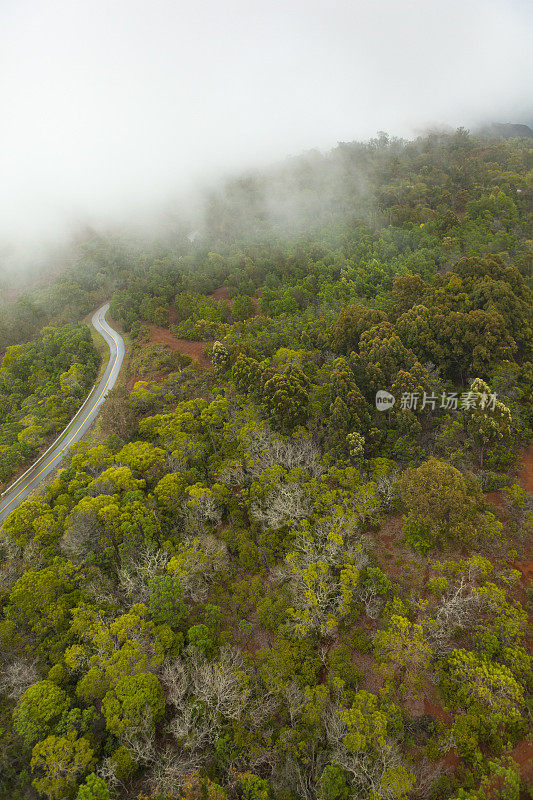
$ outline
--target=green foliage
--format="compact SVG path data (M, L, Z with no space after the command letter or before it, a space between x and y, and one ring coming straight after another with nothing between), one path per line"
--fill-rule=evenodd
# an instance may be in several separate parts
M432 539L427 525L415 517L410 510L402 529L407 543L414 551L423 555L428 555L432 548Z
M329 764L324 769L320 777L319 786L320 797L324 800L350 800L352 794L349 774L341 766L334 764Z
M137 349L131 357L130 366L132 373L140 377L144 377L158 373L167 373L174 372L183 367L188 366L191 362L190 357L172 350L165 345L159 344L151 344Z
M51 566L38 570L28 569L13 585L5 609L5 618L12 626L12 638L22 644L31 643L32 647L54 659L58 657L68 640L68 628L71 610L79 599L79 592L77 584L77 570L69 563L56 558Z
M401 684L404 690L417 689L422 684L424 676L431 663L432 651L421 626L412 623L404 617L393 614L386 629L377 632L374 641L374 645L377 658L382 664L382 672L387 678L392 679Z
M29 459L58 431L64 427L81 404L95 378L98 362L98 356L93 344L89 329L83 324L45 327L34 341L8 347L0 362L0 482L7 482L15 469Z
M32 785L40 792L55 800L62 800L66 797L72 796L78 781L88 769L94 765L94 752L86 738L48 736L44 741L37 743L33 749L31 764L32 773L37 773L38 777L33 780Z
M382 135L366 144L344 143L327 155L313 154L225 186L206 204L202 238L193 244L178 231L152 248L96 236L78 247L58 279L0 310L0 421L0 480L22 465L83 399L95 364L86 328L69 324L113 294L111 313L131 333L132 369L147 378L111 392L90 442L76 445L42 495L22 503L2 525L0 587L2 795L17 799L35 792L68 800L137 792L136 772L147 796L166 796L177 779L186 800L226 800L226 789L242 800L288 799L299 793L327 800L396 800L417 794L479 798L494 792L516 800L519 771L505 754L522 745L533 685L523 598L523 548L533 522L531 501L518 483L503 489L501 508L485 493L509 484L517 455L533 431L532 303L524 276L531 273L529 141L481 141L460 130L404 142ZM187 366L188 359L151 342L151 325L170 327L178 337L204 342L212 364ZM299 213L277 215L268 199L273 183ZM374 406L378 389L391 391L397 402L385 413ZM447 775L431 782L443 763ZM402 539L397 512L405 513Z
M84 784L79 787L78 793L76 796L76 800L111 800L111 795L105 781L93 773L88 775Z
M169 473L162 478L157 484L154 489L154 494L161 509L166 513L170 515L176 514L180 509L185 496L185 488L186 484L182 476L175 473Z
M161 686L156 676L151 673L140 673L135 675L121 677L114 688L105 695L102 706L107 729L116 736L133 735L145 731L152 732L164 713L165 705Z
M209 627L203 624L199 624L189 628L187 632L187 640L190 648L200 653L206 657L210 657L214 654L215 642L213 638L213 634Z
M238 784L243 796L246 800L269 800L270 797L269 782L250 772L245 773L240 773L238 777Z
M175 575L162 575L153 577L148 583L149 593L149 601L148 605L152 619L157 624L167 624L173 627L179 627L187 612L187 608L182 599L183 594L179 580Z
M361 679L361 674L354 666L352 662L352 650L349 645L341 642L333 647L328 654L328 681L332 688L339 689L352 689L356 688Z
M212 349L212 358L213 364L218 373L224 372L230 365L230 355L226 346L218 341L214 341Z
M355 790L381 800L388 798L405 798L416 782L415 775L402 764L397 763L388 765L388 757L393 748L393 737L401 730L401 719L395 705L390 702L380 702L375 694L362 690L355 694L351 707L342 709L338 713L346 731L343 741L346 754L342 754L343 762L346 758L348 763L356 763L359 758L366 768L352 771L352 782ZM340 785L341 791L345 791L346 783L342 771L329 772L327 777Z
M454 650L447 662L443 679L443 688L453 703L465 709L474 711L482 715L490 715L496 721L500 720L505 723L518 720L521 716L524 699L523 689L514 677L510 669L502 664L497 664L474 653L463 650Z
M449 541L474 543L480 530L485 532L484 522L488 521L481 516L480 491L473 482L469 482L458 470L446 463L432 458L420 467L406 470L399 484L402 502L410 509L405 532L410 542L417 548L427 551L429 543L440 545Z
M166 650L172 645L172 636L168 637L169 629L147 620L148 610L144 604L137 604L132 607L129 612L114 619L109 625L105 625L95 614L94 610L89 607L80 606L74 615L72 627L84 644L74 644L65 651L65 662L71 670L81 675L77 683L76 694L86 702L96 699L100 699L119 681L122 676L155 669L162 664Z
M13 726L18 735L22 737L27 745L31 745L40 739L44 738L55 729L63 715L67 713L71 704L70 700L65 692L49 680L43 680L29 687L20 698L13 712Z
M234 300L231 312L232 318L237 322L241 322L251 317L255 314L255 307L252 298L242 295L237 295Z

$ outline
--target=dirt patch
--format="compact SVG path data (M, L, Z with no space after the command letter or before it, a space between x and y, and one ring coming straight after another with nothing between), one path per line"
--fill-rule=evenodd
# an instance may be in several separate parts
M521 486L530 493L533 493L533 444L524 450L522 461L522 465L518 473L518 480Z
M351 659L352 663L361 674L362 676L361 688L377 694L384 684L384 678L379 672L377 663L374 657L368 653L362 653L355 651L352 655Z
M169 307L168 317L169 319L169 323L170 325L175 324L178 322L177 312L175 306L171 303Z
M225 301L232 305L233 305L233 299L230 297L228 288L225 286L220 286L209 296L218 301Z
M426 684L423 692L424 700L423 698L424 713L429 715L447 725L451 725L454 719L452 714L445 710L441 702L440 702L436 688L430 684Z
M374 543L373 553L383 571L393 580L411 590L415 590L422 593L429 577L429 564L427 558L416 554L404 541L404 535L402 530L404 523L404 518L400 515L387 517L378 532L369 534Z
M387 517L380 529L377 535L377 537L381 545L388 547L398 543L402 535L402 529L404 522L403 515L396 515Z
M171 350L191 357L194 363L201 367L206 367L210 365L210 361L205 354L205 348L213 344L211 341L191 341L175 337L169 330L149 323L141 323L150 331L150 341L140 344L141 347L157 344L166 346ZM167 376L166 374L157 373L148 377L141 377L137 375L131 376L128 381L127 386L131 392L136 382L140 380L149 380L158 382L162 382Z
M224 301L228 303L231 309L234 303L234 299L230 297L229 291L226 286L222 286L217 288L214 292L209 295L212 298L218 301ZM258 291L258 296L251 298L253 303L256 317L259 314L259 306L260 294Z
M524 582L529 585L533 582L533 560L529 559L524 561L517 560L515 563L517 569L521 571Z
M495 491L486 494L485 496L487 500L488 500L495 506L499 509L503 509L503 499L500 491Z
M189 356L195 361L203 366L207 366L211 363L205 355L205 349L213 343L210 341L191 341L177 338L167 329L150 324L145 324L150 332L150 342L147 344L162 344L168 347L172 350Z
M249 654L254 655L259 652L271 649L275 641L275 636L271 631L264 629L255 629L251 636L245 639L242 636L240 643L243 649ZM239 637L237 633L235 637Z
M512 758L516 761L520 768L522 779L529 782L533 782L533 739L530 738L521 742L515 747L511 753Z

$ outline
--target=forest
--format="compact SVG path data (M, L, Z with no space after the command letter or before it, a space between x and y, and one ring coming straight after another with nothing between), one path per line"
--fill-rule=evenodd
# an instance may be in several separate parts
M267 170L241 175L207 197L194 241L178 221L173 236L141 246L117 237L91 236L72 251L68 264L50 285L34 286L7 306L0 325L0 481L37 450L47 434L65 424L95 377L99 361L87 327L75 323L108 297L111 317L128 336L128 372L109 397L88 439L76 445L43 490L11 512L0 530L0 797L21 800L462 800L522 800L533 793L531 614L533 379L533 152L530 139L483 139L461 130L405 141L381 135L367 143L343 143L327 154L312 152Z
M48 326L43 328L35 340L7 347L0 363L0 484L7 481L18 467L33 459L52 434L61 430L77 410L94 380L99 361L88 327L81 325L68 324L61 326Z

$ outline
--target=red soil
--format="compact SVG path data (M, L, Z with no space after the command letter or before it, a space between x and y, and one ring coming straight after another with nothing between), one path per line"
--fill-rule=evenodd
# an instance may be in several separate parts
M219 301L222 300L226 301L232 305L234 301L230 297L229 292L227 287L221 286L216 289L210 296L214 299Z
M524 489L533 494L533 445L529 445L524 452L522 460L522 466L518 473L518 478L519 482Z
M515 747L511 753L512 758L516 761L519 766L523 781L532 782L533 780L533 739L529 738L521 742Z
M529 492L533 494L533 445L529 445L522 453L520 468L517 473L517 478L520 485ZM503 506L503 501L501 491L495 491L486 494L486 498L495 505L500 510Z
M210 360L205 356L205 348L213 343L209 341L191 341L174 337L172 333L167 329L159 327L149 323L142 323L150 330L150 341L141 346L147 346L153 344L161 344L172 350L189 356L200 366L205 367L210 364ZM127 385L130 392L137 381L142 379L138 376L132 376L129 380ZM154 378L156 380L162 380L167 376L163 375L159 375Z
M494 505L498 508L503 508L503 499L500 491L494 491L486 494L486 498Z
M172 333L167 329L150 324L145 325L150 331L151 338L149 344L162 344L168 347L172 350L185 354L197 361L200 365L205 366L210 363L209 359L205 356L205 348L213 343L208 341L191 341L174 337Z
M169 324L174 324L178 322L175 306L172 304L170 304L169 309Z
M399 515L394 515L386 518L377 535L381 546L388 548L394 546L401 537L402 529L404 522L403 516Z

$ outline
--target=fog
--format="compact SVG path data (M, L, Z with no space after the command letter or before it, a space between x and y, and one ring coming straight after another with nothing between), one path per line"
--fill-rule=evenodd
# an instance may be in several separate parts
M149 218L193 189L205 187L223 176L312 148L328 149L340 141L369 138L382 129L394 135L411 136L430 126L475 126L484 121L531 122L531 42L533 7L527 0L299 0L256 2L252 0L89 0L2 0L0 7L0 96L3 114L0 129L0 258L16 264L83 226L106 226Z

